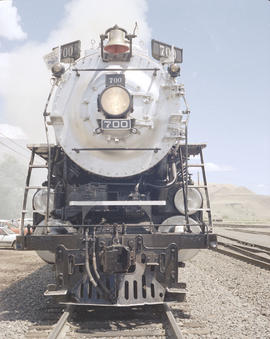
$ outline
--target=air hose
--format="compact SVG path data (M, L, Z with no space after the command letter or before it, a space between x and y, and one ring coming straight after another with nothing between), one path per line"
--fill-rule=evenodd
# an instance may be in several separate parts
M102 295L106 294L106 295L112 303L114 300L110 292L105 286L101 280L100 276L98 272L96 262L95 245L95 241L93 241L93 268L97 281L96 281L91 272L89 262L89 239L88 241L89 234L88 229L85 234L86 239L85 244L85 266L86 272L89 278L89 280L95 288L99 290L99 291Z
M88 231L86 231L85 237L86 235L85 248L85 266L86 272L89 278L89 280L96 289L97 287L97 283L93 277L91 271L90 272L89 257L89 244L88 235Z

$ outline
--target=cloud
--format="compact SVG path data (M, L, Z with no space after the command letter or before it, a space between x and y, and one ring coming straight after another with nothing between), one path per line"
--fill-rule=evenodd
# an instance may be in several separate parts
M208 172L223 172L232 171L235 169L231 166L225 165L220 165L213 163L210 162L205 164L205 167Z
M6 124L0 124L0 137L5 137L13 139L25 139L26 137L25 133L23 131L20 127L12 125Z
M211 172L223 172L234 171L235 169L234 167L227 165L221 165L214 163L210 162L206 162L208 163L205 163L205 167L206 171ZM192 163L196 164L200 164L200 156L198 155L194 156L192 156L190 161L191 165ZM190 171L193 172L197 172L198 170L197 168L193 168L191 167Z
M146 0L134 0L128 3L124 0L99 0L98 2L87 0L72 0L66 5L63 19L58 23L53 31L49 35L47 40L41 43L33 42L28 42L21 47L10 53L4 53L0 54L0 93L4 100L4 115L8 123L20 126L23 130L31 139L31 141L40 142L45 140L42 114L47 97L50 85L50 75L43 60L43 56L51 51L53 47L72 41L79 39L82 41L82 51L91 44L91 40L95 39L98 44L99 40L99 35L105 32L105 30L117 24L131 33L137 20L139 28L137 34L139 39L148 42L150 38L150 30L146 21L146 15L147 7Z
M81 0L72 0L65 6L66 15L49 37L49 41L61 43L78 39L82 39L82 47L83 49L89 46L91 40L94 39L99 43L99 35L109 28L116 24L121 27L125 28L128 32L132 32L137 21L139 29L136 33L141 40L148 41L150 37L150 30L147 24L146 19L147 4L145 0L133 0L128 3L124 0L101 0L97 1Z
M256 187L259 188L265 188L270 187L270 184L257 184Z
M26 38L27 36L26 34L22 29L20 25L20 17L18 13L17 9L14 5L13 7L13 1L11 0L7 0L9 1L0 1L0 37L2 37L11 40L21 40Z

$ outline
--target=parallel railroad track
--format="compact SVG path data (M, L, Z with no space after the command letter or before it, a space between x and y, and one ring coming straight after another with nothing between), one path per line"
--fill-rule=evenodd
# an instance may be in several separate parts
M262 246L241 240L234 238L222 235L217 234L218 236L218 243L217 252L224 254L257 266L265 269L270 270L270 247Z
M57 322L53 325L37 326L33 326L25 338L39 338L58 339L63 338L67 339L82 338L150 338L182 338L181 332L174 316L167 303L160 305L141 307L134 309L120 308L122 309L102 308L88 309L76 307L66 308Z
M249 228L254 228L252 229L260 228L269 229L270 227L270 225L268 224L248 224L234 223L236 224L230 223L214 223L215 230L216 229L220 227L223 228L234 228L232 229L239 228L244 228L242 229Z

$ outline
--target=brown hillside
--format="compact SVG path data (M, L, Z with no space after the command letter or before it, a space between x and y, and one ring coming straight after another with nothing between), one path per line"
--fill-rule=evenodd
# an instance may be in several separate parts
M226 184L209 184L209 192L211 200L211 205L213 217L215 219L246 221L270 221L270 196L258 195L254 193L245 187Z

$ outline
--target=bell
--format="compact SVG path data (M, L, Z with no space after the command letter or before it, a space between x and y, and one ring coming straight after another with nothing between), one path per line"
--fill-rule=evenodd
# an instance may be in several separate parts
M104 49L107 53L114 54L119 54L127 52L129 49L129 44L128 40L125 39L125 32L117 28L113 29L108 33L108 42L104 48Z

